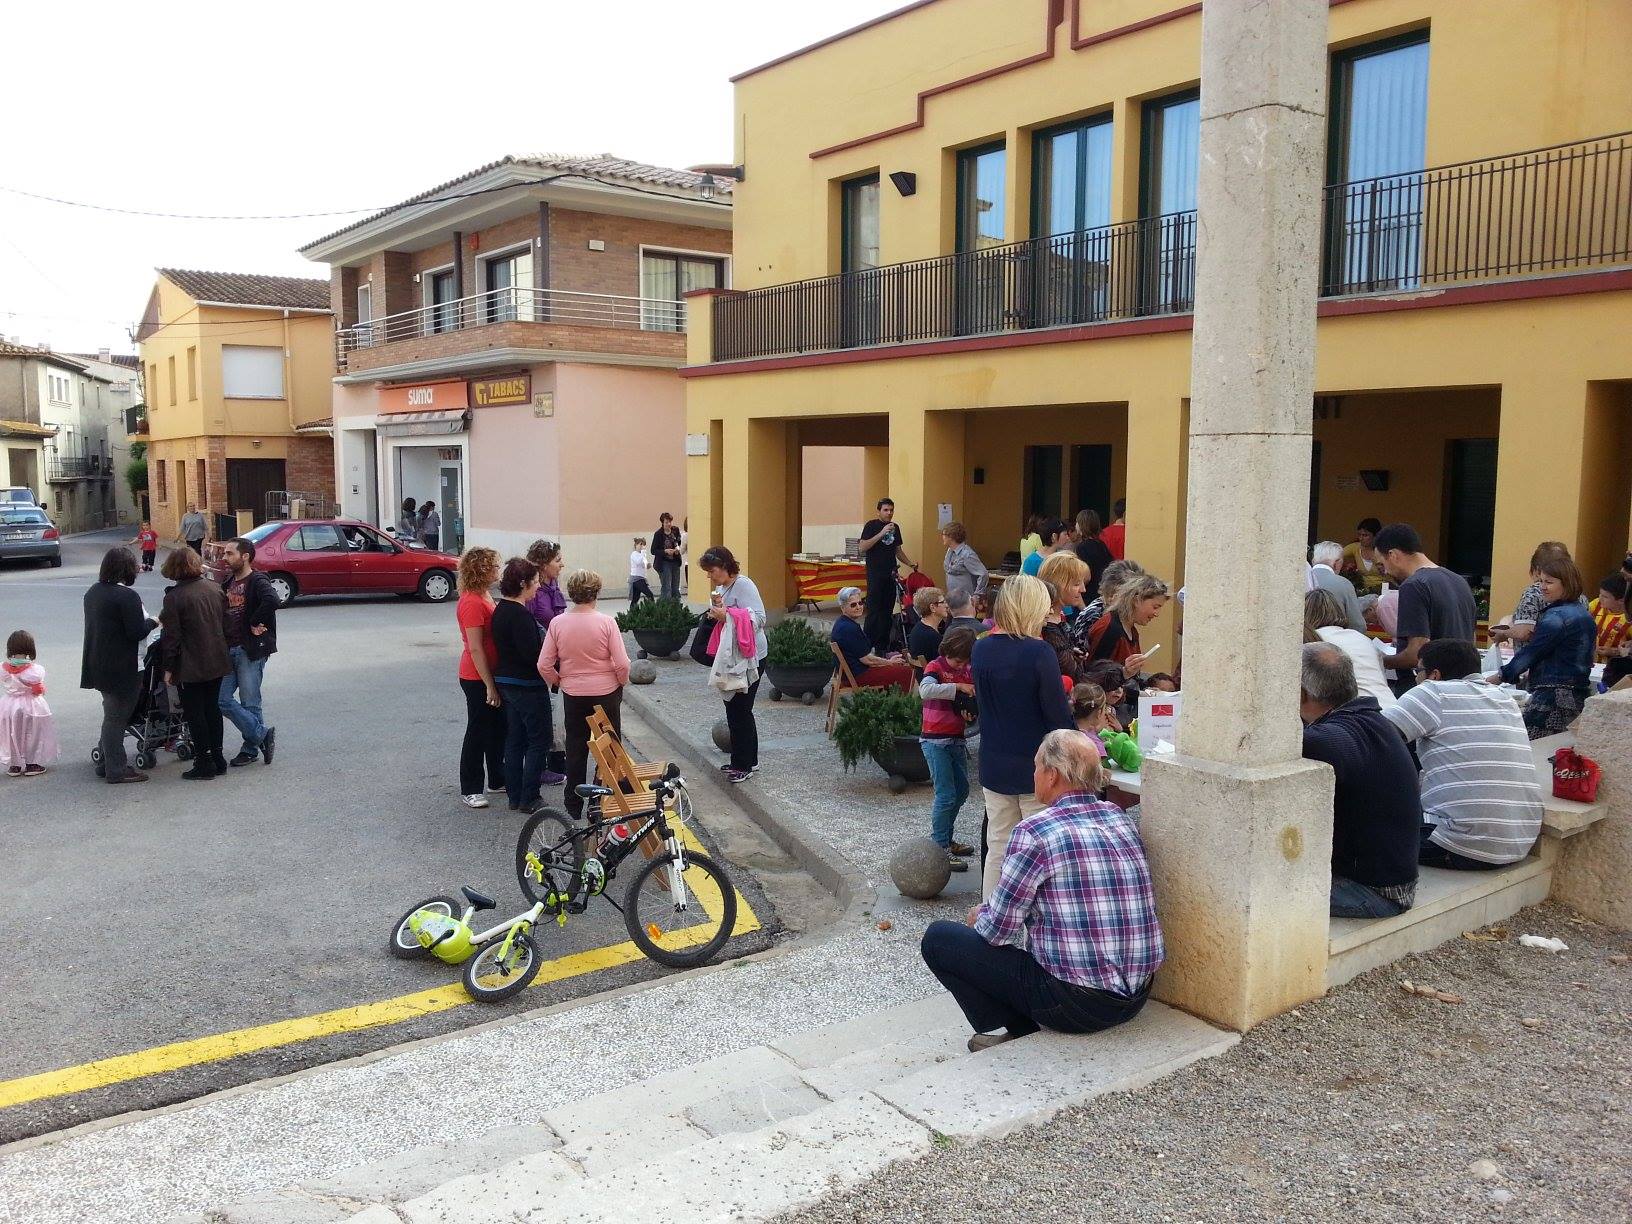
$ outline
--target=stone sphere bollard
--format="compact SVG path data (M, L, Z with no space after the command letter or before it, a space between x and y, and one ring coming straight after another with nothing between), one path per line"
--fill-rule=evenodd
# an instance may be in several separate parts
M729 753L732 748L732 743L729 725L725 718L721 718L712 726L712 739L716 747L722 752Z
M940 894L950 880L951 870L947 852L929 837L919 837L908 841L898 848L889 861L888 870L893 883L902 895L916 899L932 899Z
M654 663L647 660L639 660L631 662L629 672L629 682L636 685L645 685L654 683L657 677L657 670Z

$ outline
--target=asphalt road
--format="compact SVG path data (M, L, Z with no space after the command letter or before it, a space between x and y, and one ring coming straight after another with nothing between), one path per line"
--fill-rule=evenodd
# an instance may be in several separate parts
M414 901L468 884L498 899L501 914L526 908L513 872L514 843L523 818L507 811L502 795L487 811L469 811L458 803L456 765L464 714L456 679L457 636L452 608L385 596L300 601L280 614L278 652L269 663L262 694L268 719L279 729L276 762L239 768L215 783L183 782L184 764L164 753L148 784L113 788L94 778L89 757L101 716L98 695L78 688L83 596L112 534L69 540L62 569L0 565L0 634L22 626L36 634L64 756L42 779L0 779L0 925L9 934L10 954L0 960L0 1092L7 1081L163 1045L373 1002L457 982L456 967L388 958L383 945L392 922ZM0 1142L177 1100L620 986L668 972L643 959L535 988L504 1005L467 1005L383 1027L334 1035L0 1109ZM548 959L623 942L628 934L617 911L598 901L566 927L541 931ZM739 868L732 876L765 927L734 939L726 954L762 949L778 927L754 878ZM141 575L136 589L156 614L165 584L156 572ZM714 850L703 812L693 829ZM225 753L236 752L240 737L228 723Z

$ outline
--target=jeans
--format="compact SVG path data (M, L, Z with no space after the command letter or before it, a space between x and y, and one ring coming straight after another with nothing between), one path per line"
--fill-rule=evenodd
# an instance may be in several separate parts
M540 780L544 767L545 755L552 738L552 722L548 687L500 684L508 730L504 751L505 785L509 802L514 807L525 808L537 802L540 796Z
M224 722L220 704L222 679L177 684L181 704L191 735L195 757L195 767L219 771L227 767L222 751Z
M646 578L631 576L629 583L629 605L631 609L636 606L641 599L655 600L655 597Z
M970 926L940 919L929 926L921 940L921 954L927 967L953 996L975 1032L990 1032L1003 1027L1012 1036L1025 1036L1043 1028L1066 1033L1098 1032L1128 1021L1141 1010L1149 994L1148 981L1134 996L1126 997L1061 981L1043 969L1027 951L1011 946L993 946Z
M265 740L266 726L263 717L260 691L267 659L251 660L243 646L232 646L228 653L234 670L220 681L219 707L222 712L242 734L245 750L257 748Z
M1498 864L1472 859L1454 852L1431 841L1430 837L1436 826L1425 822L1420 830L1419 865L1454 870L1484 871L1497 869L1508 864Z
M140 693L139 683L134 677L126 688L115 690L101 690L103 717L99 739L103 759L104 775L108 781L115 781L130 771L124 745L125 734Z
M485 788L498 789L504 785L504 754L506 734L505 712L503 708L486 705L486 688L481 681L461 678L459 682L467 706L467 722L462 745L459 768L460 795L475 795L484 793L484 770Z
M1350 918L1376 918L1391 917L1405 912L1405 908L1378 893L1369 887L1341 876L1332 876L1330 901L1330 916Z
M950 847L956 816L970 793L966 746L962 739L926 739L920 741L934 787L931 837L942 848Z
M602 707L617 734L621 737L621 688L603 696L575 696L562 693L566 763L565 805L568 812L575 820L582 816L585 801L576 794L576 787L587 780L589 735L587 719L597 704Z
M681 567L680 562L656 561L655 566L659 578L661 595L665 598L678 598Z
M757 767L759 746L757 728L752 708L764 673L761 669L760 677L743 692L735 694L725 701L725 715L732 743L730 762L732 768L745 771Z

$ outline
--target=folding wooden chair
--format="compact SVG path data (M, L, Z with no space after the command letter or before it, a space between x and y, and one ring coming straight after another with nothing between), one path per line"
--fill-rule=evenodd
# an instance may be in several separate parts
M602 803L603 815L618 818L627 818L652 812L657 805L657 797L646 780L637 778L625 768L628 757L614 736L597 734L590 740L590 751L595 760L600 784L609 788L613 792L604 797ZM663 849L663 843L654 829L638 845L645 857L650 858Z
M669 766L667 761L636 762L629 756L603 707L596 705L586 719L591 737L604 736L612 742L615 751L621 754L631 773L645 782L660 778Z
M830 642L830 649L835 657L837 665L835 677L829 689L829 698L826 722L826 733L832 736L835 726L839 699L845 694L860 691L861 688L850 669L843 653L836 643Z

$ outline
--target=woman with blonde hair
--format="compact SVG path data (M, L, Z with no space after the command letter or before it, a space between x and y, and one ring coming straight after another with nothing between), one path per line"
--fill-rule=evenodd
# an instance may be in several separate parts
M586 780L589 736L587 719L599 704L621 738L621 692L629 677L629 660L623 637L614 619L596 609L603 582L597 573L580 569L568 574L565 591L572 607L550 621L536 667L544 680L561 689L566 757L565 807L575 820L581 816L584 802L575 789Z
M1106 612L1089 631L1089 661L1107 659L1122 664L1126 678L1137 677L1146 657L1140 650L1139 629L1154 619L1169 598L1168 586L1162 581L1148 574L1140 574L1119 587L1107 603Z
M1019 574L1005 581L996 598L993 630L974 645L972 670L981 722L979 770L987 816L982 892L983 900L995 888L1012 831L1021 819L1043 809L1033 792L1033 758L1048 732L1073 726L1056 653L1040 636L1052 604L1042 580Z
M1305 594L1304 643L1326 642L1336 646L1351 658L1360 694L1376 697L1380 709L1387 709L1397 704L1397 698L1389 686L1381 664L1382 655L1372 638L1350 627L1347 613L1340 599L1330 591L1318 587Z
M469 808L480 809L489 806L486 794L504 792L504 751L508 725L493 672L498 653L491 634L495 603L490 592L500 576L500 555L491 548L477 547L466 550L459 560L456 614L462 648L459 663L459 684L466 701L467 721L460 758L460 801Z
M1057 654L1062 675L1070 677L1075 684L1080 678L1081 661L1072 635L1070 622L1082 614L1085 585L1089 576L1089 566L1072 552L1058 551L1047 558L1039 571L1039 577L1055 591L1053 605L1042 629L1042 638Z

